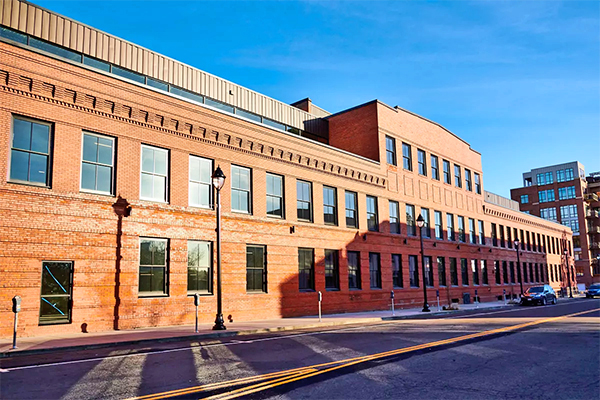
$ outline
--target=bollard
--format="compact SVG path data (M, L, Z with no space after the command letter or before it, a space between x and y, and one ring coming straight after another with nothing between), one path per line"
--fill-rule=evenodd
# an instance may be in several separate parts
M319 322L323 321L322 320L322 312L321 308L322 298L322 294L320 290L318 293L318 306L319 318Z
M440 299L439 290L436 290L437 306L438 312L441 311L440 304Z
M395 316L394 301L394 292L392 289L390 296L391 300L391 304L392 316Z
M506 289L503 289L503 295L504 305L508 304L507 303L506 298Z
M12 302L12 310L14 314L14 321L13 340L13 344L12 349L17 349L16 341L17 339L18 316L19 311L20 313L21 307L21 297L17 295L13 297Z
M197 292L195 295L194 293L195 316L195 332L198 333L198 309L200 296Z

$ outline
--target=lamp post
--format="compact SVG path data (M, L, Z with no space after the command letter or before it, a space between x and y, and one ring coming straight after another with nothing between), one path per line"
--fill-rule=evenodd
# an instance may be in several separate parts
M222 305L221 262L221 218L220 195L220 191L224 184L226 177L220 167L219 165L212 175L212 183L216 191L216 227L217 259L217 310L215 324L212 330L226 330L224 323L222 311Z
M425 273L424 257L423 242L423 234L422 229L424 225L424 220L422 216L423 215L419 215L416 222L419 229L420 234L421 260L422 269L423 283L423 287L424 303L423 307L422 312L430 312L430 309L428 307L426 282Z
M517 240L514 240L514 244L517 254L517 268L518 278L520 285L520 296L522 297L524 292L523 287L522 276L520 262L520 253L519 248L520 242L517 238Z
M569 297L572 298L573 298L571 281L571 272L568 260L568 251L565 247L564 251L565 261L566 272L567 274L567 278L569 289Z

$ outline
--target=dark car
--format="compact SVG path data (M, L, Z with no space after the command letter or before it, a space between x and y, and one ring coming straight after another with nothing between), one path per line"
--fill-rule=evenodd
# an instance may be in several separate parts
M521 305L534 305L541 304L539 305L553 304L557 304L557 297L554 291L550 285L545 285L543 286L530 287L525 293L521 300Z
M600 284L592 284L587 290L585 294L586 294L586 298L592 298L595 296L600 296Z

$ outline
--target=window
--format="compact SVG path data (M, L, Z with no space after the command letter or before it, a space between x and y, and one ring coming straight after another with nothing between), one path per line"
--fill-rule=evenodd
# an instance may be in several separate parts
M445 262L445 258L443 257L438 256L437 258L438 272L438 278L439 286L446 286L446 273Z
M467 259L463 258L461 258L461 267L462 285L464 286L468 286L469 284L469 279L468 270Z
M479 235L479 242L483 245L487 244L485 242L485 241L484 222L480 220L478 221Z
M351 289L360 289L361 287L360 259L360 252L349 251L347 254L348 269L349 287Z
M500 285L501 283L501 279L500 262L497 260L495 260L494 263L494 269L495 281L496 285Z
M557 170L556 173L557 177L557 181L558 183L566 181L565 176L565 171L563 170Z
M168 172L168 150L142 145L141 187L141 199L162 202L167 202Z
M420 175L422 175L426 176L427 174L426 156L425 151L419 149L417 150L418 154L418 171Z
M477 243L477 237L475 229L475 220L471 218L469 218L469 229L470 243L475 244Z
M479 271L478 264L477 260L471 260L471 265L473 284L475 285L479 285Z
M460 166L455 164L454 166L455 184L456 187L460 188L462 187L461 168Z
M576 195L575 186L570 186L568 187L559 188L558 190L559 196L559 200L571 199L576 197Z
M548 172L544 174L546 175L545 176L546 184L550 184L554 183L553 177L553 173L552 172Z
M418 265L417 256L415 255L409 255L409 271L410 283L410 287L419 287L419 280Z
M89 133L83 133L83 140L82 168L81 175L81 189L85 191L90 191L105 194L113 194L114 140L115 139Z
M497 227L495 223L492 223L491 226L491 231L492 245L494 246L498 246L497 235Z
M547 202L555 201L555 193L553 189L549 189L549 190L538 191L539 201L540 203Z
M514 284L516 282L515 277L515 269L514 262L512 261L510 261L510 280L511 284Z
M524 262L522 264L522 278L524 283L528 283L527 270L527 264L528 263Z
M524 234L524 230L520 230L520 237L521 249L524 250L525 250L525 244Z
M353 228L358 228L357 209L357 194L354 192L345 191L345 202L346 222L346 226Z
M466 188L468 191L472 191L472 187L471 172L470 170L465 168L465 182Z
M509 283L508 274L507 262L505 261L503 261L503 280L504 284L508 284Z
M195 241L188 241L188 267L187 271L188 277L188 283L187 288L188 292L211 292L212 284L211 280L212 274L211 266L212 264L211 242Z
M325 285L326 289L339 289L339 266L338 261L339 259L337 250L325 250Z
M444 183L451 184L451 177L450 166L450 162L446 160L443 160L443 167Z
M248 168L232 165L231 169L232 173L231 186L231 210L235 212L251 213L251 170Z
M500 247L505 247L505 231L504 226L500 225L499 224L500 242Z
M399 234L400 232L399 209L399 202L389 200L389 215L390 233Z
M513 244L511 236L511 229L510 227L506 227L507 241L507 247L512 249Z
M337 225L337 192L335 188L324 186L323 189L324 220L324 223L330 225Z
M275 174L267 173L266 176L266 208L267 216L279 218L283 218L284 214L284 200L283 177Z
M540 277L538 263L535 263L534 267L535 277L535 282L540 282Z
M299 282L299 290L314 290L314 249L298 248Z
M560 207L561 219L561 224L570 228L574 232L579 232L579 223L577 213L577 205L569 205Z
M158 295L167 294L167 249L168 239L159 239L141 238L140 243L139 295Z
M192 206L207 208L212 207L212 184L213 164L212 160L190 155L189 158L189 204Z
M405 143L402 143L403 153L403 168L407 170L412 171L412 163L411 146Z
M424 220L424 224L422 228L421 229L421 234L426 238L430 238L431 236L430 223L429 210L426 208L421 208L421 214Z
M474 173L475 190L477 194L481 194L481 187L480 176L478 173Z
M436 180L440 181L439 168L439 164L438 157L434 155L430 155L431 169L431 177Z
M423 259L425 270L425 274L424 278L425 284L428 287L433 287L434 283L433 277L432 258L431 256L424 256Z
M442 217L442 213L439 211L434 211L435 225L435 235L436 239L441 240L443 240L443 234Z
M455 258L450 258L450 269L451 285L454 286L458 286L458 280L457 263L457 259Z
M487 261L485 260L480 260L481 270L482 280L482 284L487 285L488 285L489 281L488 283L487 265Z
M39 324L42 325L58 323L71 323L72 288L73 278L73 262L52 262L46 261L42 263L42 274L39 319Z
M246 248L246 273L247 283L246 288L247 292L267 292L267 285L266 254L266 250L265 246L257 245L248 245Z
M402 288L403 286L403 281L401 261L401 255L397 254L392 254L392 276L393 284L394 288Z
M372 289L377 288L381 288L381 276L380 257L380 253L369 253L369 260L370 282L370 286Z
M388 164L396 166L397 165L396 156L396 150L395 139L391 137L387 136L386 137L386 154L387 162Z
M462 216L458 216L458 234L459 240L460 242L464 242L466 241L465 228L465 224L464 217Z
M544 208L540 209L540 217L547 220L557 222L557 215L555 206L550 208Z
M521 204L525 204L529 203L529 196L527 195L522 195L521 194L520 199Z
M367 204L366 203L367 209L367 223L369 231L378 231L378 213L377 198L372 196L366 196Z
M298 220L308 221L312 221L312 183L299 180L297 182L297 216Z
M50 186L50 160L51 138L51 125L47 123L20 118L13 117L13 134L11 148L10 171L10 181L26 182L37 185Z
M454 225L454 218L453 214L447 213L447 234L448 240L452 241L456 240L455 236Z
M407 204L406 207L406 219L407 231L407 235L412 236L416 236L415 213L415 207L412 205Z
M540 185L551 184L554 182L553 177L553 173L551 172L547 172L547 173L536 174L536 179L537 185Z
M570 168L565 170L565 180L568 181L573 180L574 178L574 172L573 168Z

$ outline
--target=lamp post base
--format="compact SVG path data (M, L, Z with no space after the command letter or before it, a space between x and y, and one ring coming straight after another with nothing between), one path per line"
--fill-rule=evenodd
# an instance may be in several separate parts
M430 310L428 306L428 304L424 304L424 306L422 310L422 312L430 312Z
M212 329L215 330L225 330L227 329L224 324L223 315L221 314L216 314L215 324Z

